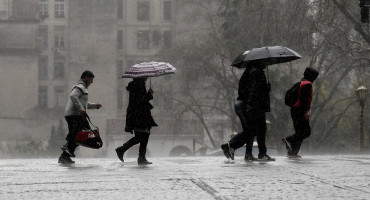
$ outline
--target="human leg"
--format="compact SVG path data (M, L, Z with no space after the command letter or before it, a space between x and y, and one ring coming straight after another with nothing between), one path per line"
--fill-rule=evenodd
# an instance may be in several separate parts
M66 144L61 147L63 151L59 158L58 162L60 163L67 164L71 164L75 162L70 159L70 157L75 157L74 153L76 148L78 145L75 140L75 137L78 132L81 128L81 127L87 123L87 127L88 125L88 121L84 122L81 116L66 116L65 118L67 122L69 132L68 133L66 138L67 142Z
M148 141L150 133L144 132L138 132L137 134L139 135L140 141L139 151L138 164L141 165L152 164L152 162L149 162L146 158L146 154Z
M247 131L247 116L245 104L244 105L243 101L237 100L235 104L234 105L235 112L239 118L244 132Z
M123 157L125 152L130 148L135 145L140 143L140 139L137 135L136 132L134 137L133 137L121 146L115 149L116 152L119 159L123 162L124 162L124 161Z
M310 136L311 132L311 130L309 124L309 120L305 119L304 114L297 109L292 108L294 109L291 110L291 114L295 131L295 134L292 135L285 138L287 142L291 145L291 152L288 152L288 155L297 155L300 149L302 143L304 139Z

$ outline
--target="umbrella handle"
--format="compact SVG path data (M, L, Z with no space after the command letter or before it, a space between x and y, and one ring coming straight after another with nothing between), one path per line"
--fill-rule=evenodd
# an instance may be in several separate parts
M151 87L151 76L150 78L150 89Z
M271 92L271 86L269 78L269 76L268 65L266 70L267 76L267 83L269 87L269 92Z

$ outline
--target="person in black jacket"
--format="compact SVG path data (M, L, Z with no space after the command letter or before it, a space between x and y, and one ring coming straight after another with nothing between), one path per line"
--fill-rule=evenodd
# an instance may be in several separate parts
M312 86L313 81L318 77L319 73L317 70L307 67L304 72L304 77L301 81L300 86L298 93L298 99L296 103L291 107L291 115L295 131L295 134L282 139L283 143L286 145L287 151L287 156L290 158L302 158L298 153L300 149L302 143L304 139L310 136L311 132L309 122L309 118L312 99L312 95L313 91Z
M249 63L239 82L238 96L235 108L237 114L241 121L243 129L243 132L238 134L231 139L228 143L221 145L221 147L226 157L234 159L234 153L235 149L239 148L245 144L246 144L246 153L245 160L257 160L252 154L252 150L254 138L256 135L259 150L258 159L271 161L275 160L266 154L267 150L265 143L266 131L267 130L265 113L270 111L270 97L269 93L271 88L264 73L264 69L267 67L267 63L263 61L256 61Z
M130 148L135 145L140 143L139 152L138 163L139 165L146 164L153 164L146 159L146 148L147 146L151 128L155 126L158 126L154 120L151 114L151 110L154 107L148 102L153 99L153 90L150 88L147 92L145 85L147 78L143 77L144 78L135 78L130 82L126 88L129 92L129 102L127 110L126 119L126 124L125 131L136 135L121 146L115 149L118 157L124 163L123 157L124 153Z

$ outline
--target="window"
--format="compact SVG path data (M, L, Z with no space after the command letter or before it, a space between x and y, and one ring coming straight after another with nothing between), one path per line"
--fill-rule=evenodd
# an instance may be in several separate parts
M63 57L55 57L54 60L54 79L64 79L65 58Z
M55 107L63 107L65 103L65 91L63 86L58 86L54 87L54 98L55 96L54 101Z
M163 14L164 20L171 20L172 18L172 2L170 1L164 1L163 8Z
M165 48L171 48L172 46L172 35L171 31L164 31L163 34L163 44Z
M64 0L55 0L55 18L64 18Z
M123 0L117 0L117 18L119 19L123 19Z
M149 49L150 42L150 38L149 31L138 31L137 36L137 48L140 50L144 50Z
M39 14L40 18L47 18L49 16L48 9L48 0L39 0Z
M119 49L123 49L123 31L121 30L119 30L117 34L117 48Z
M150 12L149 14L150 6L149 1L138 1L137 4L138 7L137 12L137 19L140 20L149 20L149 16Z
M132 60L128 60L127 63L127 68L133 66L134 65L134 61Z
M56 26L54 27L55 33L54 47L59 48L64 48L65 46L65 41L64 37L65 33L65 26Z
M47 86L39 86L38 104L40 108L46 108L47 106Z
M40 56L39 59L39 66L38 70L39 80L46 80L48 77L48 61L47 56Z
M117 70L118 78L120 79L123 73L124 73L123 70L123 60L118 60L117 63Z
M161 37L160 32L156 30L152 32L152 35L153 47L157 48L158 46L159 48Z
M117 98L117 108L118 110L122 110L123 108L123 92L120 88L118 91Z
M9 11L10 10L8 4L10 3L6 0L0 0L0 19L8 19L8 15Z
M48 27L46 26L40 26L39 29L38 36L39 44L42 49L44 49L48 48Z

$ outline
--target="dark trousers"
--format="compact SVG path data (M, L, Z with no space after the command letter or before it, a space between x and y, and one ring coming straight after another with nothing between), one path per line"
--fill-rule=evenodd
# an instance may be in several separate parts
M69 131L67 137L66 136L67 143L66 145L70 152L73 153L78 145L75 140L76 134L77 136L78 131L82 130L83 128L90 129L90 125L85 116L79 115L75 115L71 116L66 116L65 118L67 122ZM67 156L69 155L64 152L62 154L63 156Z
M257 139L258 146L259 152L259 157L261 157L266 154L267 150L265 142L267 129L266 122L265 112L251 111L250 113L249 111L247 115L248 127L247 129L248 131L246 143L246 154L252 154L252 151L254 139L255 136Z
M133 146L140 143L139 150L139 157L145 157L146 151L147 146L150 133L144 132L134 131L135 136L129 140L125 143L123 145L125 151L132 147Z
M229 142L231 148L236 149L241 147L246 143L246 154L252 154L252 152L254 137L257 137L257 141L259 150L259 155L265 155L267 151L266 144L265 146L266 130L267 130L265 112L262 112L254 110L247 112L244 110L246 109L245 104L241 101L237 101L235 105L235 111L239 118L241 122L243 128L243 132L239 133L232 138Z
M243 131L234 136L229 142L232 149L237 149L241 147L246 143L247 137L247 120L246 116L247 114L245 108L246 110L245 104L242 102L244 101L237 100L234 106L235 110L235 112L239 118L243 129Z
M292 135L287 137L286 140L291 143L293 149L291 154L294 155L298 154L299 151L302 143L304 139L310 136L311 132L310 126L309 124L309 120L305 119L304 115L305 113L300 111L299 109L293 108L291 110L291 116L292 118L295 131L295 134Z

